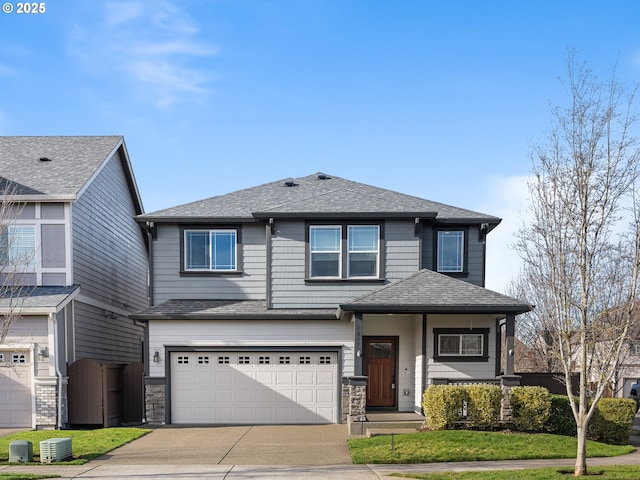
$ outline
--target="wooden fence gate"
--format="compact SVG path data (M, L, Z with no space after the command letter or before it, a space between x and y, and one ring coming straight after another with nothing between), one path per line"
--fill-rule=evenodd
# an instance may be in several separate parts
M106 427L117 426L127 423L141 423L143 416L143 363L121 364L103 364L93 359L83 359L75 362L69 367L68 374L69 378L67 391L68 397L68 423L72 426L101 426Z

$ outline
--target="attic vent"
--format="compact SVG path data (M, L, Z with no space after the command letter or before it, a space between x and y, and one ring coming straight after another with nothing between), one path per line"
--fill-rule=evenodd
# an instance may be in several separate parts
M332 178L328 175L323 173L319 173L317 177L320 180L327 180Z
M293 187L299 185L293 179L289 178L290 179L285 180L284 185L287 187Z
M41 157L40 156L39 161L44 162L50 162L51 160L50 158L46 157Z

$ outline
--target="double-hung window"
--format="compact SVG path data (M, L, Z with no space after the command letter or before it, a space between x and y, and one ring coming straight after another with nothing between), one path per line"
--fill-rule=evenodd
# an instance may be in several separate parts
M184 267L185 271L198 271L225 272L237 270L237 231L234 229L211 229L207 230L193 229L186 229L184 232Z
M341 226L312 226L310 229L310 277L330 277L339 278L341 275L341 246L342 230Z
M464 272L464 231L437 231L437 272L449 273Z
M36 230L34 225L8 225L3 228L0 237L0 264L5 266L22 267L34 267L36 262L35 254L36 240Z
M466 329L434 329L435 345L435 357L443 359L472 360L486 360L488 357L488 339L489 329L485 328L477 328L472 330Z
M379 256L379 225L360 225L356 226L348 226L348 277L377 277L379 268L378 264Z
M309 227L309 273L311 278L378 278L380 273L380 225L314 225Z

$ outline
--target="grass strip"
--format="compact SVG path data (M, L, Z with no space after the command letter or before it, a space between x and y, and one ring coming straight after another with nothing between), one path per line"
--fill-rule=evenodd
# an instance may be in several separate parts
M549 459L574 458L577 450L577 438L547 434L535 434L454 430L430 431L398 435L388 435L365 438L349 439L349 445L353 462L357 464L392 464L415 463L453 462L496 460ZM630 453L635 449L631 445L617 446L587 441L587 457L609 457Z
M151 431L150 429L117 427L89 430L32 430L14 433L4 437L0 437L0 463L4 464L8 463L10 443L17 440L24 440L32 442L34 459L34 463L40 464L39 458L40 454L40 442L52 438L72 438L73 460L55 463L59 465L76 465L83 464L108 452L140 437Z

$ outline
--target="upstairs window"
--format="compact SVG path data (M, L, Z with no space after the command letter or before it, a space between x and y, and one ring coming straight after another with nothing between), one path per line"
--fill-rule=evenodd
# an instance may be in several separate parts
M449 273L464 272L464 231L437 231L437 272Z
M315 225L309 227L309 274L311 278L333 278L337 279L346 278L379 278L380 272L380 225Z
M5 266L22 267L35 267L35 259L36 231L35 226L10 225L5 227L0 234L0 264Z
M215 272L222 271L237 271L237 231L234 229L220 229L202 230L188 229L184 231L184 266L186 271L211 271Z
M348 277L378 277L379 226L375 225L369 226L348 226L348 255L349 259L348 264Z
M332 277L337 278L341 276L341 240L342 228L339 226L312 226L310 229L310 277Z

